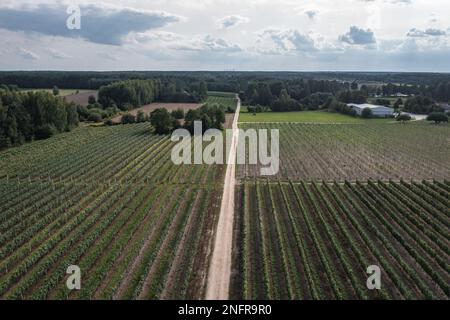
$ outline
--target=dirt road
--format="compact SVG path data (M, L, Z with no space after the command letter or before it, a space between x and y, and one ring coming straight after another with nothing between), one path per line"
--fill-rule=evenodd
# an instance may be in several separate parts
M226 300L229 296L229 291L232 257L233 224L234 212L235 176L235 163L238 138L238 121L241 103L239 99L232 126L233 133L231 146L225 178L221 207L216 233L214 247L208 275L206 294L206 300Z

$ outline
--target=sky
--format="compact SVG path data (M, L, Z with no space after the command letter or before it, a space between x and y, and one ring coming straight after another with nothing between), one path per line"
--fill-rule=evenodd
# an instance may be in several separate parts
M2 0L0 6L0 70L81 70L86 71L129 70L306 71L388 71L419 72L450 72L450 0L207 0L132 0L86 1Z

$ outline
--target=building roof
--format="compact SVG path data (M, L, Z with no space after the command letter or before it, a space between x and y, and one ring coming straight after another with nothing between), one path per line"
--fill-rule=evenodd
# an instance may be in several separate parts
M363 109L368 108L373 110L374 109L379 109L387 111L393 111L393 109L391 108L379 105L367 104L359 104L349 103L351 104L346 104L350 107L354 107L359 109Z

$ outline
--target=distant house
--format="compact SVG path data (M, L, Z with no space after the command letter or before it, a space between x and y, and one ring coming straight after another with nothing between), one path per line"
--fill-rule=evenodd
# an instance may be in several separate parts
M390 117L394 115L394 109L392 108L387 107L378 105L368 104L347 104L347 106L354 110L355 110L358 115L361 115L363 110L367 108L371 109L372 111L373 116L378 117Z
M405 94L398 92L400 93L397 93L393 96L398 97L408 97L410 96Z

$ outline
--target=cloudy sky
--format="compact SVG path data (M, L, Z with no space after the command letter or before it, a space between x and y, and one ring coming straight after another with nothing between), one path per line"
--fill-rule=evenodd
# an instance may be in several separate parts
M77 26L76 8L69 8L69 2L36 0L30 1L2 0L0 4L0 70L276 70L299 71L419 71L450 72L450 0L224 0L149 0L69 1L77 4L80 10L80 29L70 29L66 26Z

